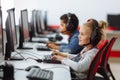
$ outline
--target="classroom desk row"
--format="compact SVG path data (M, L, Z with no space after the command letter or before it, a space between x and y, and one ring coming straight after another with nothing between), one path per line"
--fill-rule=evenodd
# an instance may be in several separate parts
M51 54L53 52L49 51L38 51L34 49L32 50L17 50L17 55L15 51L15 54L14 52L12 56L20 56L18 53L18 52L22 54L21 55L25 58L24 60L16 61L3 61L3 63L6 62L13 65L15 69L14 74L14 76L15 80L28 80L26 77L26 75L30 72L26 71L25 72L25 68L29 66L35 65L40 67L42 69L52 70L53 72L53 80L71 80L70 70L68 66L61 64L54 64L44 63L42 62L40 63L31 58L38 58L42 59L44 56L45 55Z

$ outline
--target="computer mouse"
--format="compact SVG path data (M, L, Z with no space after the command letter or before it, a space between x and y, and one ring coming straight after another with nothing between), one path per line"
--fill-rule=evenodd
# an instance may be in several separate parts
M42 61L42 59L34 59L38 62L41 63Z
M39 66L33 65L31 66L29 66L25 68L25 71L30 71L30 69L35 68L41 68Z

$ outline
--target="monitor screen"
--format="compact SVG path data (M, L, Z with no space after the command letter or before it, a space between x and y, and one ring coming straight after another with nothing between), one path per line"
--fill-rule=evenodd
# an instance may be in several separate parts
M44 17L43 21L44 19L44 25L46 31L48 27L47 19L47 16L48 12L46 11L44 11Z
M27 41L31 40L30 39L30 37L29 33L30 29L28 21L28 13L26 9L25 10L21 10L21 25L23 34L24 42Z
M37 24L36 29L37 33L39 34L44 31L44 27L42 25L42 18L41 11L37 10L36 20Z
M31 36L34 37L37 35L36 28L36 10L32 10L31 23L30 27L31 25Z
M41 14L41 19L40 17L41 21L41 25L42 31L45 31L46 29L46 27L45 27L47 23L46 19L47 21L47 12L45 11L44 10Z
M120 30L120 15L118 15L108 14L107 16L107 20L110 27L114 28L116 30Z
M2 12L0 8L0 57L4 54L3 41L3 35L2 22Z
M7 39L6 48L6 52L5 57L10 58L11 54L11 52L15 51L15 48L17 44L17 37L16 30L15 19L14 8L7 10L8 14L6 21L6 35Z
M15 45L17 44L17 38L16 29L15 18L14 9L12 9L9 11L10 21L11 27L13 35L14 46Z

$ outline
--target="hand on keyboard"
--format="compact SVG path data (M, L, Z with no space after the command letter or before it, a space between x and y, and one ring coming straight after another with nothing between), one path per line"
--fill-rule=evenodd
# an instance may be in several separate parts
M44 59L43 62L46 63L58 64L61 64L61 61L57 60L48 59Z
M56 59L51 59L51 56L54 56L52 55L44 55L45 58L43 60L44 63L50 63L57 64L61 64L61 61L55 60Z

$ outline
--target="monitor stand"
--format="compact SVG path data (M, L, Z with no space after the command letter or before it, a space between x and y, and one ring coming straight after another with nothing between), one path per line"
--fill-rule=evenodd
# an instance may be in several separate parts
M13 56L9 59L12 60L24 60L24 58L22 57Z

